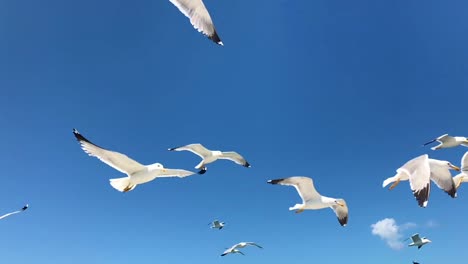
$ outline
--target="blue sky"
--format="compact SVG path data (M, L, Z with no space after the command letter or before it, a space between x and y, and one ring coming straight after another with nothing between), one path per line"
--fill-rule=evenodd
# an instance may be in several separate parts
M468 135L465 100L467 96L468 22L466 1L379 1L363 0L347 1L265 0L205 1L225 46L216 46L192 28L188 20L168 1L111 1L26 0L22 1L0 1L0 134L4 151L0 155L3 179L0 211L9 212L29 203L27 212L2 220L2 259L10 263L159 263L176 264L189 262L198 263L298 263L305 259L322 263L411 263L412 259L427 264L466 259L464 231L468 194L467 187L462 186L456 200L434 187L427 209L418 208L406 181L391 192L381 187L382 181L409 159L425 153L458 165L466 149L462 147L434 152L420 144L442 134ZM249 170L225 160L212 164L206 174L180 179L159 179L125 194L116 192L107 181L123 175L81 151L71 131L75 127L84 135L101 146L124 153L144 164L160 162L166 167L193 170L200 158L190 153L168 152L167 148L192 143L201 143L211 149L239 151L251 164ZM307 211L298 216L287 209L301 200L292 187L268 185L266 180L297 175L313 177L317 190L324 195L346 199L350 210L349 225L341 228L331 210ZM372 234L371 225L385 218L394 218L402 240L417 231L434 242L420 250L414 248L392 249L380 238ZM257 241L264 249L248 248L243 251L248 255L219 256L223 249L241 241ZM221 231L210 230L207 224L215 217L226 221L229 225Z

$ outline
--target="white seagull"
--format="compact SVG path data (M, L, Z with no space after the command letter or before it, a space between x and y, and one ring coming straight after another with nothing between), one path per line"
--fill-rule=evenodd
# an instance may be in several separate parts
M211 223L210 224L211 226L209 227L213 229L215 228L219 230L220 230L225 226L225 222L221 222L217 220L216 220Z
M29 206L27 203L22 209L12 212L8 213L4 215L0 216L0 220L5 218L14 214L20 213L26 210L26 208L27 210Z
M397 174L395 176L387 178L383 183L383 187L384 187L393 182L389 189L391 190L397 186L400 181L410 181L410 186L417 201L419 206L426 207L428 202L430 191L430 182L431 180L441 189L454 198L456 197L456 190L454 181L451 176L449 169L459 170L459 168L447 161L433 159L429 159L427 154L424 154L409 161L397 170Z
M269 180L268 183L273 184L277 184L290 186L294 186L302 199L302 204L297 204L294 206L289 208L289 210L297 210L296 213L300 213L307 209L308 210L313 210L327 208L331 208L335 213L337 217L339 222L342 226L346 226L348 219L348 208L346 202L342 199L332 198L320 195L316 190L313 183L313 179L306 177L300 177L296 176L296 177L285 178L281 179Z
M110 183L112 187L121 192L127 192L132 190L139 184L146 183L160 177L178 177L183 178L195 174L194 172L184 170L164 168L162 164L156 163L149 165L143 165L123 154L105 149L94 144L87 139L75 129L73 129L73 133L80 144L82 149L90 156L95 157L115 169L128 175L126 177L114 179L110 179Z
M432 143L436 141L438 141L440 144L436 146L431 148L433 150L437 150L443 148L448 148L455 147L461 145L468 147L468 138L459 136L454 137L447 135L449 134L445 134L424 144L422 145L425 146Z
M255 246L259 248L264 248L259 245L253 242L241 242L237 244L236 244L229 248L224 251L221 255L222 256L226 256L224 255L235 253L239 253L243 255L246 255L237 249L239 248L243 248L247 246Z
M458 189L460 186L462 182L468 182L468 152L466 152L463 156L461 160L461 173L455 176L453 179L455 183L455 187Z
M423 245L433 242L425 237L420 238L419 234L415 234L411 236L412 243L411 243L407 246L417 246L419 250ZM410 238L406 239L407 240Z
M206 165L215 161L219 159L225 159L230 160L234 162L247 168L252 166L238 153L232 151L226 152L216 151L212 151L207 149L202 145L197 143L195 144L191 144L184 146L177 147L167 149L170 151L189 151L201 157L202 161L194 168L201 170L197 173L201 174L205 173L207 169Z
M187 17L189 18L191 23L193 27L206 36L214 42L222 46L224 45L217 33L209 13L204 4L202 0L168 0L173 4Z

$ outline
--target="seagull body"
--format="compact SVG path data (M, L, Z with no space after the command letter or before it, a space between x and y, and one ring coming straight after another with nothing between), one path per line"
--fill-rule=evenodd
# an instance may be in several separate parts
M461 173L455 176L453 179L455 183L455 187L458 189L460 186L462 182L468 182L468 152L466 152L463 156L461 160Z
M448 148L455 147L461 145L468 147L468 138L459 136L454 137L447 135L449 134L445 134L424 144L422 145L425 146L432 143L436 141L438 141L440 144L436 146L431 148L432 150L436 150L444 148Z
M298 176L294 177L280 179L270 180L269 179L268 183L273 184L277 184L295 187L299 195L302 199L302 204L297 204L294 206L289 208L289 210L296 210L296 213L300 213L306 210L314 210L326 208L331 208L335 213L337 217L339 222L342 226L346 226L348 219L348 208L346 204L345 200L328 197L320 195L316 190L313 183L313 179L306 177L301 177Z
M241 242L237 244L236 244L224 251L221 255L222 256L226 256L224 255L235 253L239 253L243 255L246 255L237 249L239 248L243 248L247 246L255 246L259 248L264 248L259 245L253 242Z
M409 180L411 189L420 207L426 207L428 202L430 191L430 182L431 180L441 189L454 198L456 197L456 192L455 183L450 174L450 169L459 170L459 168L447 161L433 159L429 159L427 154L424 154L409 161L399 168L396 175L387 179L383 183L383 187L384 187L393 182L389 189L391 190L397 186L399 182Z
M114 179L110 179L110 183L112 187L121 192L127 192L133 190L137 185L149 182L157 178L164 177L186 177L195 174L195 173L189 171L177 169L170 169L164 168L162 164L156 163L149 165L143 165L123 154L105 149L96 145L88 140L75 129L74 128L73 132L81 147L89 156L93 156L115 169L128 175L126 177Z
M0 220L12 215L20 213L26 210L26 208L27 210L29 206L27 203L22 209L12 212L8 213L4 215L0 216Z
M407 246L417 246L419 250L423 245L433 242L425 237L420 238L419 234L415 234L411 236L412 243L411 243Z
M216 220L211 223L211 227L209 227L213 229L214 228L221 230L225 225L225 222L221 222L217 220Z
M249 163L239 154L236 152L231 151L227 152L217 151L212 151L207 149L202 145L198 143L194 143L196 144L191 144L184 146L167 149L170 151L189 151L201 157L202 161L194 168L201 170L197 173L201 174L205 173L207 169L206 165L215 161L219 159L225 159L230 160L236 163L245 167L251 167Z
M217 33L209 13L204 4L202 0L168 0L173 4L187 17L190 19L190 23L194 26L193 27L206 36L214 42L222 46L224 45Z

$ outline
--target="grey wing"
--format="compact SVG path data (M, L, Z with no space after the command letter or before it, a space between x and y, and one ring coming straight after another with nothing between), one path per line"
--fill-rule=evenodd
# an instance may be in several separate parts
M241 155L236 152L222 152L222 155L218 158L221 159L227 159L233 161L238 164L246 167L250 167L250 165Z
M0 220L12 215L15 214L22 212L24 210L21 210L17 211L5 214L5 215L0 216Z
M411 160L405 164L402 168L403 170L407 170L409 177L410 186L413 193L417 201L419 206L426 207L428 202L430 191L430 168L427 153Z
M277 184L289 186L294 186L296 189L299 195L304 203L307 201L312 200L316 200L320 199L321 195L317 192L314 186L312 178L297 176L295 177L285 178L281 179L269 180L268 183L273 184Z
M422 242L420 237L419 234L415 234L411 236L411 238L414 243L418 243Z
M141 170L146 167L125 155L117 152L108 150L101 147L91 142L82 135L74 128L73 132L76 138L80 144L85 153L89 155L97 158L108 165L117 170L123 173L130 174Z
M441 189L443 190L452 197L456 197L456 189L454 181L449 170L444 168L438 167L432 167L431 169L430 176L431 180Z
M436 139L438 141L442 143L447 142L455 139L447 134L445 134L441 136Z
M348 208L346 203L344 199L337 199L338 203L339 202L344 205L343 206L337 205L333 205L332 208L336 215L339 222L341 226L346 226L348 221Z
M461 160L461 168L460 168L462 172L468 173L468 152L466 152L463 156Z
M177 177L181 178L193 175L195 173L190 171L179 169L163 169L161 170L160 170L157 177Z
M217 33L211 18L208 11L205 6L202 0L170 0L179 10L181 12L190 19L191 24L200 32L219 45L223 45L223 44Z
M198 143L194 143L196 144L189 144L189 145L172 148L168 149L171 151L189 151L199 156L203 159L206 157L211 156L212 154L212 152L204 147L204 146Z
M246 242L247 245L255 246L259 248L263 248L263 247L253 242Z

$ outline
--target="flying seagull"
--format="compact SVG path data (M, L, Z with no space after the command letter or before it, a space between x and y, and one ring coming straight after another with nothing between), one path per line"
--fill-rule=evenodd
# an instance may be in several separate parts
M14 214L20 213L26 210L26 208L27 210L29 206L27 203L24 207L19 210L5 214L5 215L0 216L0 220L5 218Z
M433 242L425 237L420 238L419 234L417 233L410 237L412 241L413 242L408 245L409 247L413 246L417 246L419 250L423 245ZM407 240L410 238L406 239Z
M300 177L296 176L296 177L285 178L281 179L269 180L268 183L273 184L277 184L290 186L294 186L302 199L302 204L297 204L294 206L289 208L289 210L297 210L296 213L300 213L307 209L308 210L313 210L327 208L331 208L335 213L337 217L339 222L342 226L346 226L348 219L348 208L345 200L323 196L318 193L315 188L312 179L307 177Z
M413 260L413 264L420 264L418 262L414 261Z
M455 187L458 189L460 186L462 182L468 182L468 152L466 152L463 156L461 160L461 173L455 176L453 179L455 183Z
M224 255L235 253L239 253L243 255L246 255L237 249L239 248L243 248L247 246L255 246L259 248L264 248L259 245L253 242L241 242L237 244L236 244L229 248L224 251L221 255L222 256L226 256Z
M190 19L190 23L194 26L193 27L206 36L214 42L222 46L224 45L217 33L215 27L209 14L202 0L168 0L173 4L187 17Z
M220 230L225 226L225 222L221 222L217 220L216 220L211 223L210 224L212 229L215 228Z
M436 141L438 141L440 144L436 146L431 148L433 150L437 150L443 148L448 148L455 147L461 145L468 147L468 138L459 136L454 137L447 135L449 134L445 134L424 144L422 145L425 146L432 143Z
M391 190L397 186L400 181L410 181L410 186L417 201L419 206L426 207L428 202L430 191L430 182L431 180L441 189L454 198L456 197L456 190L455 183L449 171L450 169L459 170L461 169L447 161L432 159L428 158L428 154L424 154L409 161L397 170L397 175L388 178L382 183L385 188L388 184L393 183L389 189Z
M114 179L110 179L110 185L117 190L121 192L127 192L132 190L139 184L146 183L160 177L178 177L183 178L195 174L194 172L184 170L164 168L162 164L156 163L149 165L143 165L123 154L113 151L105 149L91 142L87 139L75 129L73 129L73 133L80 144L85 153L98 159L115 169L128 175L126 177Z
M204 174L207 169L206 165L215 161L219 159L227 159L245 167L252 167L241 155L237 153L232 151L226 152L216 151L212 151L207 149L202 145L197 143L195 144L191 144L184 146L177 147L167 149L170 151L189 151L201 157L202 161L194 168L201 170L197 173Z

